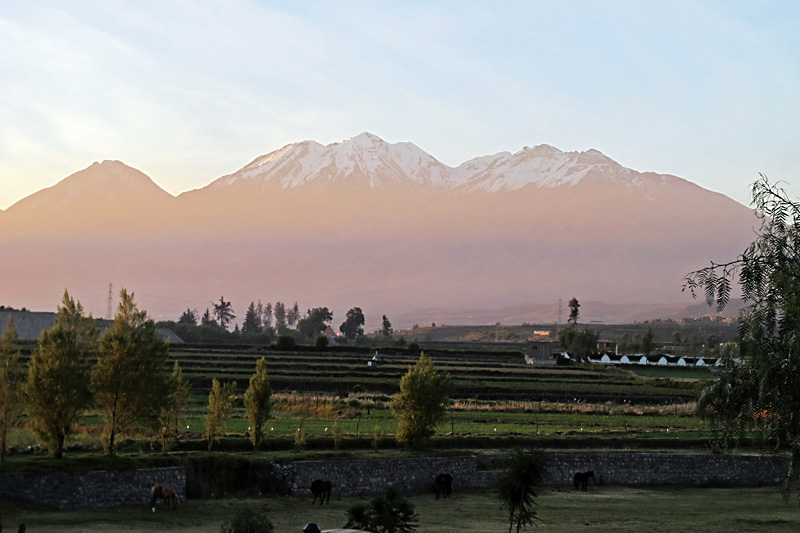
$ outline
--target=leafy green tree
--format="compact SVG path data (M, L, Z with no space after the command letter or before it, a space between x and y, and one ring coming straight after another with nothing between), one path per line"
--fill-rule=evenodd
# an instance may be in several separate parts
M209 400L206 417L206 436L209 453L211 450L213 440L219 440L219 437L225 433L227 428L227 423L232 409L235 396L236 382L228 382L223 385L215 378L212 382L212 388L209 395Z
M0 339L0 461L4 461L7 448L7 433L9 428L19 417L22 400L22 384L24 377L24 373L19 361L20 350L14 347L18 339L18 334L13 320L9 314L5 332Z
M244 404L246 409L247 417L251 424L252 429L250 435L252 445L256 448L266 433L264 425L265 421L269 419L271 412L271 398L273 391L271 387L267 371L267 360L263 357L257 362L255 374L250 379L249 385L244 396Z
M435 433L435 428L445 420L447 409L451 402L450 397L452 386L452 381L448 372L441 373L437 371L432 360L421 353L420 358L414 367L410 367L408 372L400 381L400 392L394 396L390 404L390 408L398 422L398 441L413 448L418 448L425 444Z
M167 383L168 394L165 401L161 407L161 425L162 449L165 451L171 449L177 439L179 432L179 419L184 413L191 389L190 384L187 379L183 376L181 367L176 359L173 367L173 371Z
M217 326L219 325L215 319L212 316L209 309L207 308L205 313L204 314L201 319L201 325L208 326Z
M198 321L198 315L197 311L187 308L187 310L183 312L178 321L179 324L197 325Z
M348 522L344 527L348 529L355 528L376 533L414 533L418 525L418 516L414 510L414 506L401 494L397 488L390 486L385 494L374 497L369 504L355 504L348 509Z
M285 304L279 301L275 303L274 309L275 325L275 329L279 331L287 327L287 316Z
M297 302L295 302L293 307L286 311L286 318L288 327L293 328L295 327L300 318L300 314L299 307Z
M272 328L273 316L273 308L271 303L267 303L262 309L262 327L266 329Z
M642 338L641 343L642 351L648 356L655 348L655 341L653 328L649 326L646 332Z
M242 327L241 332L245 334L253 334L261 332L261 318L257 312L255 303L252 300L246 312L244 321Z
M734 359L732 350L724 350L722 358L722 367L715 382L701 393L697 408L699 414L710 421L725 451L735 446L738 438L753 429L771 450L790 450L790 464L784 484L784 494L786 498L800 487L800 382L797 378L800 374L800 203L790 200L785 191L762 175L752 186L752 204L761 224L755 240L735 259L726 263L716 263L688 275L683 286L693 293L702 290L709 305L715 302L719 311L728 303L732 284L737 277L741 287L742 298L747 304L739 314L739 355Z
M221 297L219 303L213 304L213 314L216 318L216 322L222 327L226 329L228 326L236 316L233 312L232 305L230 301L225 302L224 297Z
M117 436L124 435L133 430L155 429L159 423L161 407L169 393L166 373L164 369L169 353L168 346L145 311L140 311L134 300L134 295L123 288L120 293L120 302L112 325L100 338L98 360L92 371L91 384L95 405L104 421L103 443L107 453L115 453Z
M348 340L352 340L359 336L363 336L364 332L363 326L365 323L365 318L360 307L354 307L347 312L345 321L340 326L340 331Z
M63 457L65 441L82 412L90 403L88 355L96 350L97 334L94 318L84 316L83 306L70 297L66 289L54 326L42 332L39 342L39 347L30 360L25 390L28 406L28 415L33 422L33 429L42 444L57 458Z
M515 524L517 533L529 525L534 525L537 518L535 507L535 487L543 482L544 466L543 460L539 455L518 451L513 455L509 469L497 484L497 492L499 499L503 502L503 506L507 508L509 513L509 533L511 533Z
M391 323L388 319L386 315L382 315L382 325L381 334L385 341L391 340L393 335L393 329Z
M571 324L559 332L559 341L563 348L567 352L578 361L584 361L588 360L588 356L596 350L598 337L597 333L589 329L579 330L576 325Z
M569 313L568 323L574 326L577 326L578 321L580 304L577 298L573 297L569 302L568 305L570 309L570 315Z
M298 331L303 338L310 340L315 340L319 334L326 330L333 316L326 306L307 310L305 317L298 322Z

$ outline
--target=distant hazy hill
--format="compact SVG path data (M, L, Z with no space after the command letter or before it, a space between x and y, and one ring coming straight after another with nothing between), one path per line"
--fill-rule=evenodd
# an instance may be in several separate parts
M97 163L9 207L0 218L0 303L52 310L67 286L95 312L103 312L108 282L134 290L143 306L155 316L175 318L187 307L204 309L221 295L232 302L240 320L250 300L299 302L301 307L330 306L337 326L350 306L363 307L370 325L377 326L383 313L403 322L419 309L447 309L455 318L479 308L482 322L507 321L533 312L510 313L507 309L557 305L558 299L604 302L655 313L659 302L693 303L680 291L682 276L714 259L733 259L752 238L756 220L748 207L675 176L631 171L596 150L567 153L546 145L472 159L453 169L410 143L388 143L373 134L364 133L346 141L325 146L313 141L296 142L267 154L204 187L172 198L143 173L114 160ZM598 311L596 321L628 313Z

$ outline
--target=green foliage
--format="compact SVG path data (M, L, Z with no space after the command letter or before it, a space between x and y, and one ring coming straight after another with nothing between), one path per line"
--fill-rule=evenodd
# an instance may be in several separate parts
M183 375L179 362L176 360L173 367L173 371L167 382L167 394L166 401L162 404L160 414L162 450L167 451L173 447L177 439L179 432L179 419L183 415L191 390L189 381Z
M315 347L320 348L326 348L329 344L329 340L327 336L323 334L319 334L316 338L315 343Z
M269 419L271 412L271 398L273 391L271 387L267 371L267 360L263 357L257 362L255 374L250 379L249 385L244 396L244 401L247 417L251 424L251 431L250 436L252 444L256 448L265 434L264 422Z
M279 301L275 303L274 309L275 325L275 329L279 331L283 328L286 328L288 324L287 321L287 316L285 304Z
M773 450L790 449L791 460L784 486L785 497L800 487L800 396L797 377L800 373L800 204L789 199L783 189L771 183L763 176L752 185L752 204L761 224L757 237L737 259L728 263L719 264L712 262L710 266L690 274L685 280L684 288L689 288L693 294L702 289L709 305L715 302L720 310L728 303L731 283L738 274L743 300L749 304L740 312L739 358L723 355L723 367L716 382L702 392L698 406L698 414L711 421L725 449L736 443L736 439L751 429L756 429L766 445Z
M242 325L241 332L244 334L255 334L261 332L262 328L261 323L261 317L256 308L255 303L252 300L246 312L244 321Z
M24 373L19 361L20 351L14 346L18 339L16 328L10 314L5 331L0 340L0 461L4 461L7 447L7 433L10 426L15 422L19 415L22 402L22 384Z
M577 326L571 324L559 332L559 341L564 349L573 357L579 361L584 361L588 360L588 356L596 350L598 337L597 333L589 329L578 330Z
M537 518L535 507L535 487L543 482L544 465L543 460L537 453L524 453L518 450L512 458L509 468L497 485L497 495L509 512L509 533L515 524L517 533L527 526L534 525Z
M339 420L335 420L333 427L333 434L334 446L336 450L340 450L343 439L343 434Z
M291 350L295 348L297 344L295 337L289 334L280 334L277 340L276 347L279 350Z
M197 311L187 308L186 312L183 312L178 321L179 324L197 325L198 321L198 315Z
M386 494L379 495L372 499L369 504L354 504L348 510L348 521L344 529L360 529L374 533L411 533L415 531L418 525L418 516L414 511L414 506L393 486L387 490Z
M384 340L388 341L392 339L393 333L393 329L391 323L388 319L386 315L383 315L382 318L381 336L382 336Z
M641 346L644 353L648 356L655 348L655 344L654 333L652 327L648 327L646 332L642 338L641 342Z
M573 326L577 326L579 314L579 310L580 304L577 298L573 297L569 302L568 305L570 309L570 313L568 319L568 323Z
M390 405L391 410L398 422L398 430L397 437L398 441L413 448L422 447L430 437L434 435L436 426L445 420L447 407L451 404L450 396L452 387L452 381L449 373L439 373L434 366L433 361L422 353L418 362L400 381L400 392L394 396Z
M153 322L144 311L140 311L134 301L134 295L123 288L120 293L120 301L113 324L100 338L98 360L91 374L91 387L96 408L104 420L103 443L107 453L116 453L116 437L135 429L153 429L159 424L162 405L169 396L168 384L164 369L169 353L168 344L163 341Z
M230 522L221 526L221 533L272 533L274 530L273 525L266 514L248 507L239 510Z
M94 351L97 341L95 322L91 317L85 317L80 302L75 303L66 290L54 326L42 332L39 342L39 348L31 357L25 391L28 402L28 415L33 422L33 429L42 444L57 458L62 458L65 440L78 420L81 413L90 404L88 354Z
M382 437L380 425L377 424L373 426L373 432L371 444L374 451L377 452L380 446Z
M218 440L221 435L225 433L233 405L235 396L236 382L229 382L222 385L217 379L213 379L211 392L209 394L209 400L206 417L206 435L208 450L210 453L213 440Z
M340 331L347 339L352 340L359 336L363 336L364 334L363 326L365 323L365 318L360 307L355 307L347 311L345 321L340 326Z
M216 321L222 328L227 329L229 323L236 317L232 309L232 305L230 301L225 302L224 297L220 297L219 303L213 304L213 313L216 318Z
M316 339L319 334L324 332L328 326L333 316L327 307L322 307L307 310L305 317L298 321L297 328L302 338L310 340Z

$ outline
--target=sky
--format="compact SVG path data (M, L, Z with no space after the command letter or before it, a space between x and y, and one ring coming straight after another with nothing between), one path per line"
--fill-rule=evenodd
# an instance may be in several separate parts
M0 210L98 161L114 158L142 171L173 195L201 187L288 143L312 139L327 145L369 131L390 142L410 141L451 167L474 157L547 143L565 151L597 149L628 168L676 175L748 204L750 184L763 172L773 181L784 180L791 197L800 194L800 1L568 1L471 2L247 1L1 0L0 17Z

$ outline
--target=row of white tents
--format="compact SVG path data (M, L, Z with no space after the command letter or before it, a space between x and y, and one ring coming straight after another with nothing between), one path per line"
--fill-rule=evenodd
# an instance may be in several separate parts
M608 354L594 354L589 356L589 361L596 363L621 364L655 365L670 366L720 366L721 360L717 358L681 356L664 354L647 355L645 354L626 354L622 355Z

